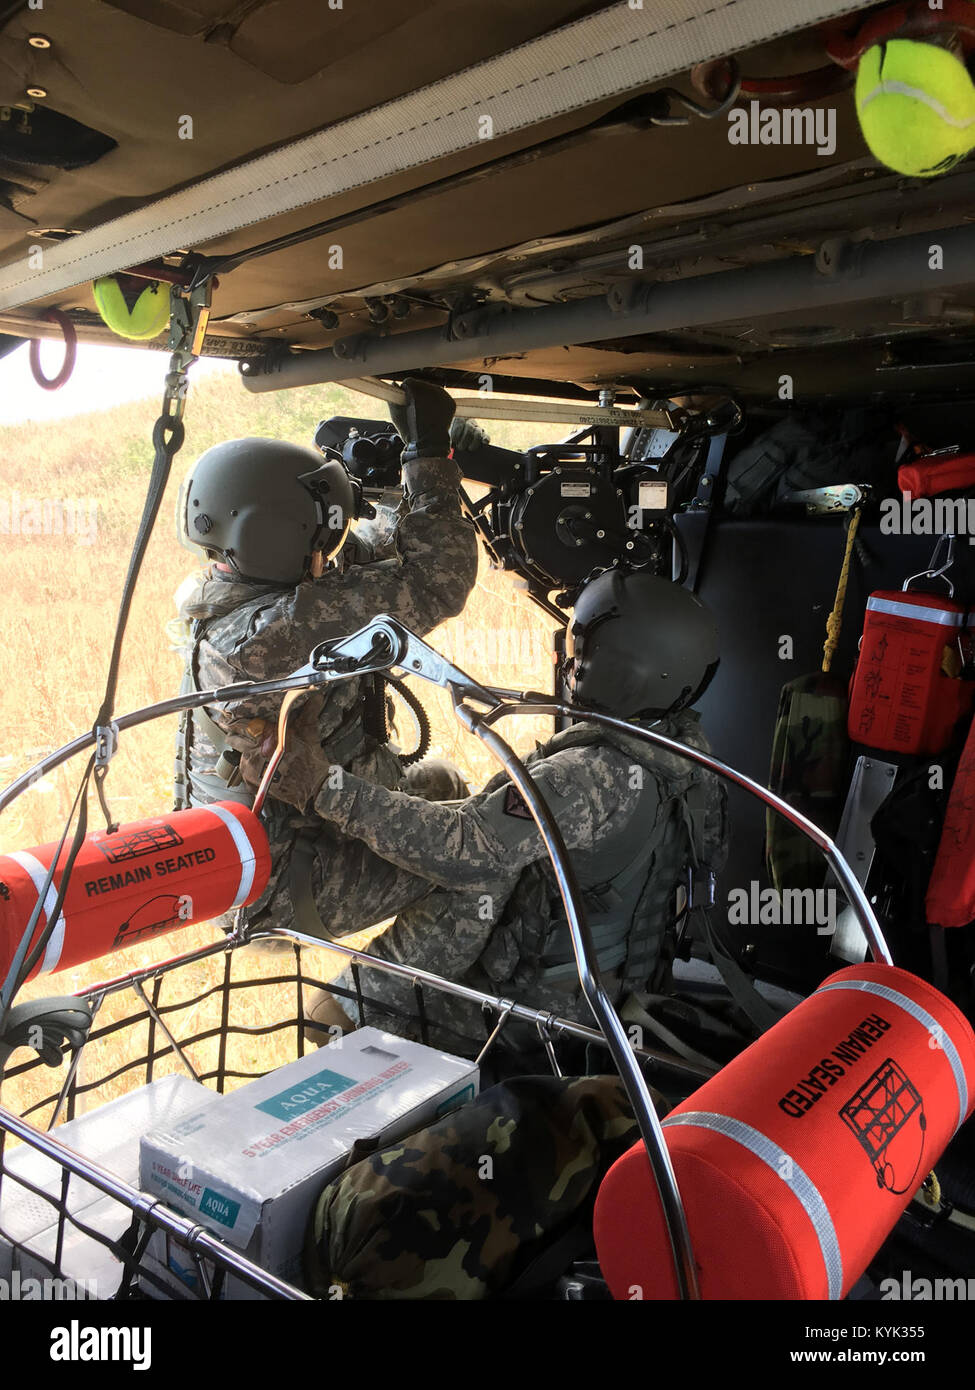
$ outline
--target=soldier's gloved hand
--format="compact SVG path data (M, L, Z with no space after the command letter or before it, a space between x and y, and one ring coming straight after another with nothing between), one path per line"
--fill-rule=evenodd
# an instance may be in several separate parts
M403 464L417 458L447 458L451 447L450 428L455 408L453 400L441 387L414 379L408 379L401 384L407 399L403 405L389 403L390 417L405 446L402 455Z
M450 442L456 453L473 452L489 444L490 438L486 431L474 420L461 417L455 417L450 428Z

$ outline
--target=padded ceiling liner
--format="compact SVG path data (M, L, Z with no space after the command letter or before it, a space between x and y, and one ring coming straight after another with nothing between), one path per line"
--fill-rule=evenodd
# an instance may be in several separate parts
M373 81L384 90L392 74L409 73L415 86L430 78L416 76L429 60L450 51L454 68L471 64L494 49L492 35L504 35L499 46L514 44L555 22L564 22L597 7L593 4L525 3L521 0L492 0L481 7L474 24L470 5L461 0L307 0L106 0L113 8L173 32L223 46L255 68L282 83L297 84L325 69L336 69L361 53L370 71L360 76L366 89Z
M601 6L591 0L531 0L530 6L504 0L343 0L352 15L361 12L392 31L387 39L359 43L345 25L345 11L328 11L327 0L265 0L256 11L244 0L232 8L237 15L272 28L277 51L311 67L313 76L286 83L265 74L223 41L205 41L210 18L231 9L229 0L133 0L138 16L103 0L50 0L43 12L21 7L0 24L0 106L23 100L27 86L44 85L54 108L118 143L86 176L60 175L31 201L30 214L37 225L85 229L259 153L451 74L458 66L478 61ZM0 259L7 261L23 251L23 232L7 232L0 217ZM49 51L30 48L26 38L39 30L53 40ZM184 113L194 117L193 139L179 139L177 122ZM336 20L335 34L346 33L338 49L326 25L329 14ZM193 34L178 31L174 23L182 14L184 24L193 18Z

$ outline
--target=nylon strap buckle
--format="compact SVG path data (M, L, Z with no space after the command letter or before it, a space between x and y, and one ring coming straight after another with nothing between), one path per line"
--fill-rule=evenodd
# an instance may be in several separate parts
M107 726L99 725L95 727L95 769L106 769L118 748L119 738L119 731L117 723L113 722Z
M189 367L200 355L209 319L214 278L208 276L185 291L175 284L171 290L171 311L169 341L171 356L165 383L162 415L168 422L177 422L182 420L188 387L187 372Z
M689 865L687 869L687 880L686 887L688 908L692 910L700 908L710 909L714 907L716 900L716 874L711 868L705 869Z

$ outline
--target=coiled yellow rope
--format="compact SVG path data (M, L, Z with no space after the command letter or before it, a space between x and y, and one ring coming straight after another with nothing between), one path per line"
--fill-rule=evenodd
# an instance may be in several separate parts
M826 635L823 652L822 673L829 673L841 633L843 612L855 539L860 519L861 510L859 506L852 512L848 530L846 547L832 610L827 620Z

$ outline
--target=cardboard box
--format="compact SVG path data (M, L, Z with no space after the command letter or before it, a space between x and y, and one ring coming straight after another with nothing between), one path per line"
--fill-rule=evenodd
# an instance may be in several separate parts
M134 1186L138 1186L140 1140L147 1129L170 1123L219 1099L214 1092L184 1075L164 1077L57 1127L51 1134L77 1154L91 1159ZM8 1295L19 1272L21 1288L26 1278L51 1279L52 1270L30 1258L31 1250L53 1260L57 1244L58 1211L51 1201L60 1201L64 1170L56 1161L26 1144L4 1152L4 1171L0 1187L0 1278L7 1281ZM109 1298L121 1280L122 1266L98 1240L84 1234L65 1221L61 1270L66 1279L95 1280ZM97 1188L72 1174L68 1178L66 1210L92 1228L115 1238L127 1228L132 1214ZM19 1176L41 1190L38 1194L16 1180ZM64 1266L65 1258L72 1262L71 1273Z
M475 1063L365 1027L223 1097L199 1113L143 1137L140 1187L165 1199L174 1210L194 1218L261 1267L299 1286L305 1231L315 1200L330 1178L343 1169L356 1140L370 1140L380 1147L429 1123L477 1094L478 1070ZM149 1247L154 1273L169 1281L174 1293L194 1293L196 1281L189 1254L158 1232ZM224 1289L227 1298L261 1298L261 1293L229 1274Z
M16 1248L7 1288L7 1297L12 1300L42 1299L46 1301L79 1299L108 1300L117 1294L125 1269L107 1245L66 1220L58 1258L58 1226L54 1224L31 1236L29 1245ZM129 1227L133 1212L108 1196L75 1212L77 1221L108 1239L117 1241Z

